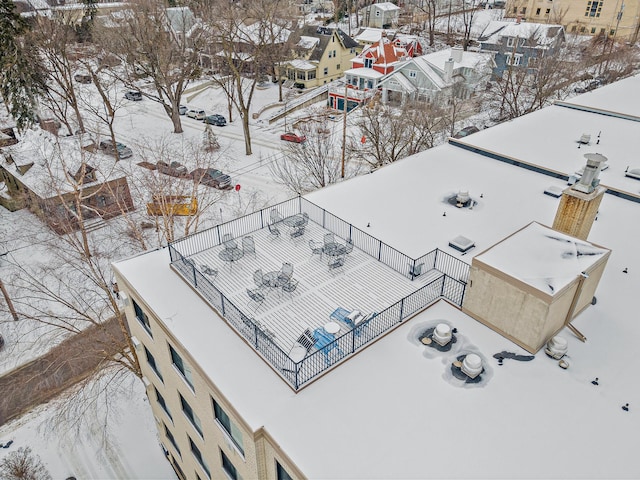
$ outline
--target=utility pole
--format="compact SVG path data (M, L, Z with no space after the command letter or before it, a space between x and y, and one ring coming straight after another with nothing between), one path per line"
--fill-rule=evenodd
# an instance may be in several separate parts
M342 148L341 171L341 178L344 179L345 175L345 159L346 141L347 119L348 90L348 83L345 75L345 90L344 94L343 115L343 123Z

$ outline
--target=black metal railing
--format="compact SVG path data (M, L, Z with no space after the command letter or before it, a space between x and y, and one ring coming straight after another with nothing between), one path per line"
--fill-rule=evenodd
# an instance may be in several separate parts
M203 297L226 321L240 335L296 390L407 319L442 298L461 308L469 273L469 265L446 252L436 249L415 260L300 196L234 220L188 236L170 243L168 247L173 268L200 293ZM413 280L417 276L415 268L422 263L421 272L436 269L440 274L428 283L366 321L348 331L323 348L313 352L297 363L274 341L273 335L256 320L246 314L229 299L205 276L196 269L194 263L189 257L210 248L220 245L223 233L232 233L237 237L246 235L264 228L271 222L271 212L274 208L284 217L304 212L308 213L310 220L345 240L350 239L356 247L401 274Z

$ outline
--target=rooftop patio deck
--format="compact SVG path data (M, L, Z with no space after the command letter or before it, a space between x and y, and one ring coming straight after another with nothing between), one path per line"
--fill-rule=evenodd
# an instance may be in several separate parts
M338 306L350 310L358 310L365 314L382 311L442 274L435 270L422 274L413 281L390 268L357 248L347 255L344 266L334 271L329 272L328 261L332 256L312 255L309 240L322 243L323 235L330 232L315 224L307 225L304 236L291 239L287 226L280 225L281 236L273 239L267 228L253 233L257 255L246 255L231 265L219 258L219 254L225 246L216 246L190 257L195 262L196 268L202 271L202 265L207 265L219 272L213 283L221 292L244 312L261 324L280 348L287 352L305 329L316 330L330 321L330 315ZM247 290L256 288L253 277L254 272L259 268L265 273L279 270L285 261L294 265L293 278L300 282L293 293L283 292L280 287L265 287L266 299L261 305L248 298ZM347 240L336 237L336 242L344 244ZM348 326L343 323L341 333L345 332Z
M176 241L169 245L172 266L268 364L296 390L402 322L441 298L460 306L464 295L469 265L437 249L415 259L411 258L305 199L299 197ZM336 244L346 247L348 239L354 249L345 255L344 266L334 269L328 267L332 252L313 253L310 244L311 239L322 246L326 233L334 234ZM293 265L293 277L298 283L294 292L283 291L281 282L270 287L264 282L258 287L253 274L259 269L265 274L275 276L285 262ZM295 228L287 220L304 214L308 217L303 234L294 238L291 234ZM251 236L255 245L255 254L242 250L242 237ZM282 218L274 224L281 234L274 236L270 231L273 210ZM251 299L247 291L257 289L266 297L261 303ZM354 321L344 317L348 312L361 311L362 317ZM238 248L229 248L225 243L232 236ZM303 341L305 332L310 342Z

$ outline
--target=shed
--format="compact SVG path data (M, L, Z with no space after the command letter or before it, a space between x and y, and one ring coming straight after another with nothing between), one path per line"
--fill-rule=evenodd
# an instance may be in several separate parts
M476 256L472 261L468 286L462 309L466 313L532 353L537 352L545 343L591 303L610 254L611 250L559 232L536 222L532 222Z

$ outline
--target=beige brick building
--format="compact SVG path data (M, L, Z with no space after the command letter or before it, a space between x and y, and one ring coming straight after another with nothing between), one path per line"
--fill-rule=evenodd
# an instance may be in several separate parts
M606 34L617 39L635 42L638 37L640 25L640 0L584 0L580 1L568 0L507 0L504 16L513 18L520 17L529 22L546 23L555 23L563 25L567 33L574 33L588 35Z

